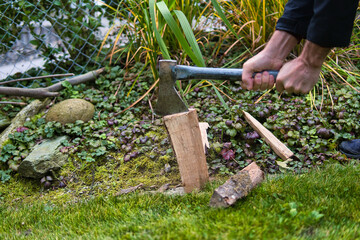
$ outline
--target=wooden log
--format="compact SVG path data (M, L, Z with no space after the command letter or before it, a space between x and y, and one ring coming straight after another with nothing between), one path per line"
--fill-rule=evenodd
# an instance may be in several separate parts
M236 203L236 201L248 195L249 192L264 180L264 173L257 164L254 162L249 165L233 176L222 185L217 188L214 192L210 200L209 206L214 207L222 207L226 208Z
M198 119L195 109L191 109L187 112L179 113L165 116L163 119L171 140L172 146L178 162L182 182L186 193L188 193L196 189L202 188L209 180L206 158L204 151Z
M290 160L293 156L294 158L294 153L284 144L278 139L267 129L264 126L248 113L245 111L243 111L245 119L251 126L265 141L278 156L285 161Z

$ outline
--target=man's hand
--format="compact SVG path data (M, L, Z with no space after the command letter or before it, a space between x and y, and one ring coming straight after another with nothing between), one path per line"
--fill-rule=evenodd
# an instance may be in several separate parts
M315 84L317 83L321 69L321 67L316 67L309 65L310 64L299 57L285 64L281 69L276 80L276 87L277 91L281 92L285 91L291 94L293 93L298 94L305 94L311 91Z
M276 30L270 40L265 47L264 50L250 59L243 65L242 86L244 89L251 90L263 90L268 89L273 87L274 83L274 77L264 70L279 70L283 66L285 59L293 48L295 47L298 41L294 36L286 32ZM256 74L253 78L253 74L257 72L263 72L263 73Z
M248 90L265 90L274 87L274 77L264 70L279 70L283 64L283 60L273 58L263 51L258 54L252 58L247 61L243 66L242 83L242 87ZM254 76L253 78L253 74L257 72L259 72Z
M310 91L318 81L322 65L331 48L325 48L307 40L299 57L285 64L284 63L286 57L297 43L297 39L288 33L280 31L276 31L263 51L247 61L243 66L242 87L248 90L264 90L272 88L274 84L274 78L265 70L280 70L276 80L276 89L280 92L286 91L290 93L300 93L304 94ZM254 72L263 72L257 74L253 77Z
M281 69L278 75L276 82L276 89L280 92L286 91L289 93L300 93L305 94L309 92L314 86L317 83L323 62L325 61L326 57L330 50L330 48L324 48L316 44L309 41L306 41L303 49L301 55L297 58L285 64Z

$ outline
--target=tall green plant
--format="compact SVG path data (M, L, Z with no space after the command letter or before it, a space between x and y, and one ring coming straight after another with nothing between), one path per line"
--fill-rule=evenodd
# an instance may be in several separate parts
M121 34L125 35L128 40L127 46L118 47L118 38L114 41L111 59L118 60L120 55L122 57L127 53L126 62L126 66L134 62L142 62L149 63L155 79L159 76L156 69L159 57L169 59L173 56L181 56L180 61L185 59L188 55L196 65L204 65L203 58L199 55L200 51L197 45L195 37L192 33L190 22L195 21L204 14L203 7L199 0L184 0L180 1L174 0L166 0L158 3L154 0L144 1L126 0L128 1L121 1L117 9L111 8L114 12L115 17L126 23L121 30ZM181 25L183 30L180 30L179 25ZM185 54L180 54L184 51Z
M218 12L214 13L217 17L221 18L228 28L228 31L235 35L237 38L241 37L248 47L254 49L266 43L271 33L274 31L277 20L282 14L286 0L234 0L230 1L221 1L221 10L218 6L216 9ZM213 3L216 7L216 0L212 0Z

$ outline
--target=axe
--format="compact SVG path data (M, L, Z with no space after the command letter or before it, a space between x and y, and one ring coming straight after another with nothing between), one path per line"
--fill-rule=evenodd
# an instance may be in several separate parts
M157 103L154 110L156 114L163 116L164 122L169 134L178 163L181 177L186 192L191 192L193 189L202 187L209 179L206 158L203 148L197 115L195 109L189 110L175 88L175 84L176 80L204 79L237 81L242 80L243 69L208 68L204 67L194 67L181 65L177 65L175 60L159 60L159 90ZM265 140L276 153L284 160L290 161L294 154L268 130L249 114L244 111L244 116L249 123ZM267 71L276 79L278 71ZM240 181L239 186L244 182Z
M156 114L162 116L189 111L186 105L175 88L175 84L176 80L193 80L197 79L218 80L224 80L237 81L242 80L243 69L236 69L198 67L179 65L176 64L176 60L159 60L159 78L160 76L159 85L158 99L154 110ZM277 76L278 71L269 70L269 74L274 76L275 80Z

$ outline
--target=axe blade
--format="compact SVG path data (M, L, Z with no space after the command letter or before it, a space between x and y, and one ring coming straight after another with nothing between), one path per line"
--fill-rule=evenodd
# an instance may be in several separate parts
M159 60L159 85L158 98L157 103L154 109L155 114L162 116L169 115L182 112L186 112L189 110L185 104L175 88L175 84L176 78L173 72L173 68L177 65L175 60Z

